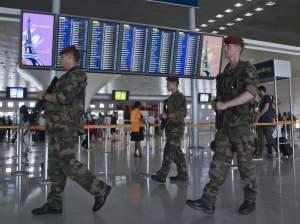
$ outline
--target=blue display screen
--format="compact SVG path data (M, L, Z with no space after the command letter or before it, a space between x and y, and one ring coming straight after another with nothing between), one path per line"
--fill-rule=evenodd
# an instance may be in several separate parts
M175 75L184 76L195 76L197 71L197 63L199 59L200 41L201 38L200 34L183 32L179 32L177 37L176 48L177 46L176 54Z
M59 54L62 49L66 47L71 45L75 45L76 47L80 52L80 67L84 69L86 68L87 60L88 38L88 29L89 23L88 19L78 18L73 17L59 16L58 23L57 41L56 64L57 67L61 67L60 59L60 55Z
M157 28L153 28L151 34L151 38L149 64L148 71L149 73L164 74L171 74L172 66L172 57L174 52L175 32L175 31L164 30L162 29Z
M123 24L123 30L121 44L120 71L125 72L140 73L144 73L146 70L146 63L147 49L149 34L149 28L144 26L131 25L127 24Z
M89 57L89 70L100 71L116 71L117 69L118 47L120 31L120 24L111 22L104 22L93 20L91 27L91 39Z
M198 7L198 0L149 0L152 1L164 3L173 4L185 6L192 7Z

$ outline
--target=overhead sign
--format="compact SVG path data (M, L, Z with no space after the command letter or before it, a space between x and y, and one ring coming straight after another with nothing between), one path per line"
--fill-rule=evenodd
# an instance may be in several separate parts
M274 62L275 61L271 60L269 61L268 61L256 64L255 65L257 72L258 79L263 79L270 78L274 77Z
M273 60L272 60L256 64L255 66L257 70L258 79L260 80L270 78L276 77L283 78L287 78L291 77L291 65L289 61L279 60L275 59Z
M61 58L60 53L63 49L64 48L71 45L75 45L79 51L80 53L80 67L84 69L86 68L87 62L88 40L88 38L89 20L85 18L81 18L65 16L59 16L58 20L57 37L56 63L56 68L62 68L61 64L60 59Z
M164 3L177 5L189 7L198 7L198 0L149 0L147 1L152 1L157 2Z
M89 56L89 70L101 72L102 71L116 71L117 69L118 48L119 44L120 27L120 23L108 22L104 22L96 20L93 20L91 26L91 36Z
M88 72L99 73L104 73L161 76L175 76L179 77L211 79L216 77L219 72L221 63L222 42L223 38L218 36L163 27L158 27L140 24L133 24L97 19L59 15L55 16L50 14L32 13L23 12L22 21L23 28L21 33L22 37L20 43L20 67L27 68L62 69L60 52L65 47L71 45L75 45L79 51L80 55L80 67L84 69ZM277 68L287 68L286 63L282 63ZM283 71L279 71L281 75L288 75ZM37 31L48 31L41 33ZM35 63L32 58L36 59Z

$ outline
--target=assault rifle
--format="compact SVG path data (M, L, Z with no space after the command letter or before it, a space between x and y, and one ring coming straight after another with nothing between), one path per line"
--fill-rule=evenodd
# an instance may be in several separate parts
M33 109L31 114L30 115L30 122L34 124L35 123L39 123L37 122L40 115L45 108L45 100L38 100L36 103L34 108ZM51 82L47 89L46 88L46 93L48 94L52 93L55 87L58 80L58 78L56 77L54 77Z

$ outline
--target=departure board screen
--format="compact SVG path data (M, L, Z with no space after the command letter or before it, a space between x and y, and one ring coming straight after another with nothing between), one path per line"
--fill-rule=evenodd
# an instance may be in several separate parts
M201 35L200 34L184 32L180 31L178 34L176 43L175 68L175 75L182 76L196 76L198 60L199 60L199 55Z
M171 74L172 70L172 57L174 52L175 42L175 31L166 30L158 28L152 28L150 46L150 52L148 68L148 73L161 74Z
M117 69L118 47L120 31L120 24L112 22L104 22L93 20L91 26L91 39L89 55L89 70L94 71L116 71Z
M121 72L142 73L146 73L146 65L147 49L149 34L149 28L145 26L132 25L128 24L123 24L123 29L121 43L121 47L120 64L119 69Z
M80 67L84 69L86 68L87 62L88 37L88 32L89 20L87 19L73 17L59 16L58 21L57 40L56 63L56 67L62 67L60 62L60 58L61 58L59 54L63 48L71 45L75 45L76 47L80 52Z

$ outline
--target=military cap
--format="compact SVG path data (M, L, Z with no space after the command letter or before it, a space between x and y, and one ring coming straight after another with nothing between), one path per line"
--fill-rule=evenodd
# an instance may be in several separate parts
M171 77L167 77L166 80L172 82L179 82L179 78L175 76L169 76Z
M228 36L224 39L224 43L227 44L231 44L238 45L243 47L244 45L243 39L237 36Z
M79 51L78 50L75 45L71 45L69 46L68 46L62 49L60 53L60 55L66 54L69 53L75 54L73 52Z

